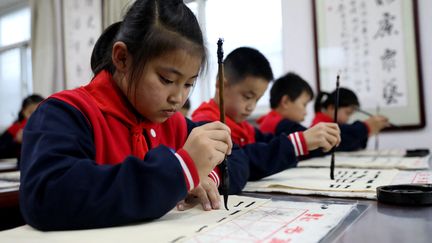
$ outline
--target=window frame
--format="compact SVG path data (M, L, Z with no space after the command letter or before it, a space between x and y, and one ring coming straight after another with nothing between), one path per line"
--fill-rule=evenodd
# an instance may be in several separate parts
M29 50L31 53L31 45L30 47L31 39L31 33L30 38L27 40L13 43L8 45L0 46L0 55L12 50L18 49L20 54L20 79L21 93L20 102L26 96L32 93L33 89L31 69L31 56L28 55ZM3 9L0 10L0 19L6 15L10 14L17 11L27 8L31 11L30 5L27 1L19 1L11 5L7 6ZM6 128L0 125L0 131L2 131ZM31 19L29 25L31 26ZM31 12L30 13L30 20L31 18ZM29 64L30 62L30 68Z
M206 8L207 0L184 0L184 4L193 3L193 2L197 3L197 18L201 26L204 37L208 37L208 33L206 27L206 12L205 14ZM201 82L199 89L199 94L201 102L206 101L210 99L215 95L211 93L211 85L214 85L214 82ZM248 120L253 121L270 111L270 105L268 100L268 105L265 105L258 103L254 111L248 119ZM285 66L286 62L284 52L284 38L283 34L284 30L284 25L283 21L284 15L284 11L281 11L282 25L281 47L281 51L280 55L281 55L282 66L280 67L283 72L279 75L283 75L285 71ZM267 88L266 93L268 93L273 83L272 81ZM192 104L192 110L199 105L200 104ZM213 77L208 76L205 78L212 80ZM283 1L281 0L281 7L283 10ZM277 79L276 75L274 78Z

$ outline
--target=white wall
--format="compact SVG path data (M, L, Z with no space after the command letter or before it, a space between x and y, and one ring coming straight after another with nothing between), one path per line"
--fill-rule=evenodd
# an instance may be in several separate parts
M310 0L282 0L284 16L284 31L283 35L284 41L284 71L294 71L309 81L311 86L316 89L316 78L313 27L312 8L312 4ZM426 119L426 127L420 130L401 132L388 132L380 135L380 148L412 148L425 147L432 148L432 105L431 107L432 99L431 95L432 87L432 21L429 19L432 14L432 0L418 0L419 28L419 35L420 41L424 95ZM310 106L307 119L304 123L308 125L313 115L312 106ZM375 143L369 143L370 147Z

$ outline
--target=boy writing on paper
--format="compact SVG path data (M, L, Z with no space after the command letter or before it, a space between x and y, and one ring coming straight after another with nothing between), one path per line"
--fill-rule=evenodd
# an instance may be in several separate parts
M257 103L264 93L268 86L269 82L273 79L273 74L269 62L258 50L247 47L242 47L236 49L229 54L224 61L225 75L225 90L224 95L226 107L226 124L230 127L232 140L236 144L240 145L249 157L250 176L249 180L256 180L273 174L288 168L295 167L300 156L304 156L308 154L310 150L321 149L328 151L340 142L339 131L338 126L333 123L323 123L316 127L304 131L296 132L289 134L281 134L276 136L269 134L264 134L254 127L246 120L254 110ZM193 112L192 117L193 121L198 122L209 122L219 120L219 108L218 104L219 90L216 88L215 98L201 104L198 109Z

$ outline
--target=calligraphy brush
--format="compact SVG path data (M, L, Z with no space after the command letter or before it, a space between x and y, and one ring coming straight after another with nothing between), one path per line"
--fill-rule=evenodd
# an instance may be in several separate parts
M336 97L334 107L335 107L334 120L337 124L338 113L339 103L339 93L340 79L340 75L338 72L336 80ZM330 172L330 176L331 180L334 180L334 176L335 160L335 154L336 146L332 148L331 153L331 157Z
M369 112L368 112L357 107L356 110L356 111L361 113L369 117L375 116ZM392 123L387 123L392 127L396 128L399 126Z
M375 137L375 151L378 151L379 149L379 133L377 133ZM379 115L380 110L380 106L378 105L377 104L376 110L376 114Z
M220 38L217 43L218 48L217 49L218 66L219 96L220 121L225 124L225 118L224 95L224 72L223 57L224 53L223 52L223 39ZM224 205L227 211L228 209L228 200L229 182L228 165L228 161L226 157L225 157L224 161L218 166L222 177L220 190L223 196L224 200Z

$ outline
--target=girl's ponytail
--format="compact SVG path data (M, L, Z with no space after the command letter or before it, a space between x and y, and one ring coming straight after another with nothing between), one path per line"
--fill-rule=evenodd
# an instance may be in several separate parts
M356 95L352 90L345 88L341 87L339 90L339 107L347 107L351 106L360 107L360 103L357 96ZM316 113L328 108L330 105L334 105L336 100L336 90L331 93L321 92L319 93L315 102L314 109Z
M317 96L315 101L314 108L315 113L321 112L324 107L325 109L326 105L324 104L327 104L329 99L330 94L326 92L319 92ZM325 101L324 99L325 97Z

